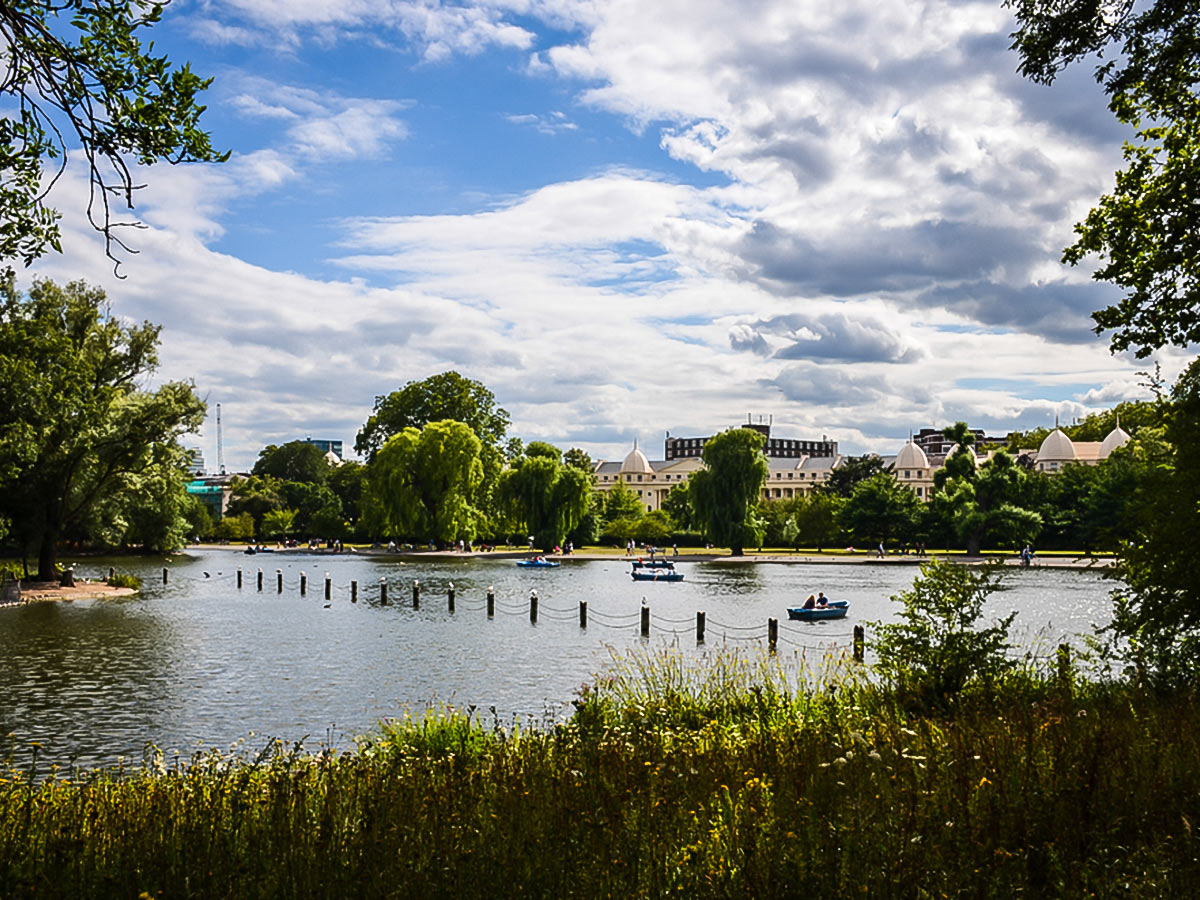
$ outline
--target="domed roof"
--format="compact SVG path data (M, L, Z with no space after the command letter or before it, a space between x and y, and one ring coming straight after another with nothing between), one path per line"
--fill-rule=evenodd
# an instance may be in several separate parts
M1101 445L1099 455L1101 459L1105 459L1110 455L1112 451L1128 443L1131 439L1129 435L1118 424L1105 438Z
M1043 440L1036 457L1039 462L1048 461L1063 461L1076 459L1076 454L1072 440L1058 427Z
M965 452L968 456L974 466L978 467L979 462L976 453L969 447L965 447L960 444L956 444L947 455L946 460L958 453Z
M637 446L635 441L634 449L627 455L622 464L620 471L633 473L650 474L653 470L647 458Z
M925 469L929 467L928 459L922 448L914 444L911 440L900 449L894 465L894 469Z

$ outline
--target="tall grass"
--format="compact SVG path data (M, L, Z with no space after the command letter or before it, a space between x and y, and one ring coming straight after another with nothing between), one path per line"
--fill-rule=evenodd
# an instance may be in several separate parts
M171 766L152 752L139 770L36 778L10 769L0 783L0 897L479 897L838 897L1189 896L1200 879L1194 824L1200 821L1200 715L1193 695L1153 696L1126 685L1067 685L1024 670L987 695L969 696L944 715L915 714L841 663L811 671L802 659L717 653L702 667L666 650L618 658L604 675L581 691L571 720L542 728L510 729L452 709L386 723L351 752L306 753L274 743L253 759L208 754Z

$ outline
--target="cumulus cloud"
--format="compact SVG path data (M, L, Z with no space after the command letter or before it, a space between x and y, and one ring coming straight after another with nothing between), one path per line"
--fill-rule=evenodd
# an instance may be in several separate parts
M844 362L885 362L906 363L918 361L924 354L919 348L907 345L886 323L861 317L854 318L838 311L834 313L793 313L751 323L740 323L730 330L730 342L734 349L747 349L782 360L815 359Z

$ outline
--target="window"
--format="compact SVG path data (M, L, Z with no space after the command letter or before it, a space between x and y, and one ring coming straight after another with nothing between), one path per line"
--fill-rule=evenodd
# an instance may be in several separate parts
M791 479L794 477L794 473L793 472L789 472L787 476L790 480Z

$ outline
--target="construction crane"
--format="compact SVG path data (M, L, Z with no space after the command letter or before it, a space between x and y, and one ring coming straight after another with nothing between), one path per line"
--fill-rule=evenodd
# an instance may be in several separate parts
M223 454L222 422L221 417L221 403L216 403L216 457L219 475L225 475L226 471Z

